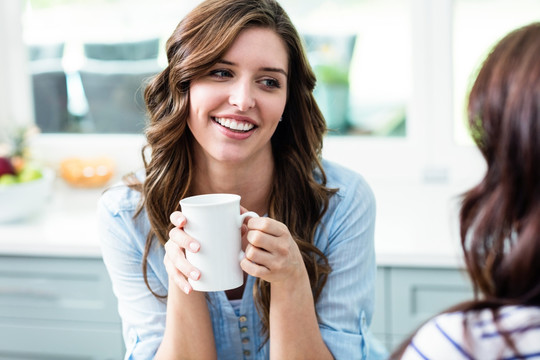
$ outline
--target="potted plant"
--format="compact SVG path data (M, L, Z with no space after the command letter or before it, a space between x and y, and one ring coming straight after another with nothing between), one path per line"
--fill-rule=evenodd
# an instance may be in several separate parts
M339 134L346 133L349 126L348 118L349 100L349 70L356 39L356 35L345 34L343 35L304 35L309 59L315 73L317 79L317 83L314 91L314 95L327 123L330 133L335 133Z

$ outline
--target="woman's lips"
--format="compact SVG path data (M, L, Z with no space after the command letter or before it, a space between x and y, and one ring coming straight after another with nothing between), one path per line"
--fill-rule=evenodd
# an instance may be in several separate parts
M235 119L226 117L212 117L213 122L214 121L223 127L227 128L229 130L239 132L247 132L257 127L253 124L249 122Z

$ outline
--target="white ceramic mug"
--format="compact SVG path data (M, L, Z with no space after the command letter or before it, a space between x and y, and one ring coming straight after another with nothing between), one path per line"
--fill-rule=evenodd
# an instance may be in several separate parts
M195 291L218 291L236 288L243 284L243 274L240 264L243 253L241 249L241 227L246 217L259 217L255 212L240 213L240 196L233 194L207 194L185 198L180 201L181 210L187 220L184 231L200 243L200 251L193 253L186 249L186 259L201 272L199 280L187 279Z

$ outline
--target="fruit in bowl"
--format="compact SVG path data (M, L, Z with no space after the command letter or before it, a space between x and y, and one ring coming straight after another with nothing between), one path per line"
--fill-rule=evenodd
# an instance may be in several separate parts
M28 217L38 212L46 202L51 192L51 188L55 175L53 171L49 169L42 169L34 165L25 163L21 163L19 169L15 166L10 158L4 157L0 157L0 223L17 221Z
M1 176L5 174L10 175L10 174L13 175L15 174L15 170L13 165L10 159L6 157L0 157L0 176Z
M59 174L66 182L75 187L86 188L95 188L104 186L112 178L114 171L114 164L113 160L107 157L82 158L73 157L62 160L60 164Z

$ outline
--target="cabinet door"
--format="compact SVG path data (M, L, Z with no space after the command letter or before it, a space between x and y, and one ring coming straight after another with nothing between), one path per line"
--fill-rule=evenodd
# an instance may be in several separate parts
M394 343L397 337L401 338L407 335L428 319L447 308L462 301L471 299L473 295L471 284L465 272L457 269L425 268L391 268L390 280L391 328Z
M118 360L123 358L125 352L120 327L106 324L102 325L94 323L73 323L62 321L35 322L31 321L7 321L3 319L0 322L0 360L103 360Z
M116 300L112 293L111 283L101 258L28 257L0 256L0 359L86 359L101 360L122 358L124 351Z
M375 292L375 304L374 313L370 330L377 339L382 342L385 347L388 348L388 343L387 334L389 331L387 324L388 298L387 300L386 287L388 282L387 278L389 274L389 269L382 267L378 267L377 272Z
M119 323L116 306L116 300L112 294L110 281L102 260L94 258L52 258L30 257L0 257L0 317L24 319L58 320Z

